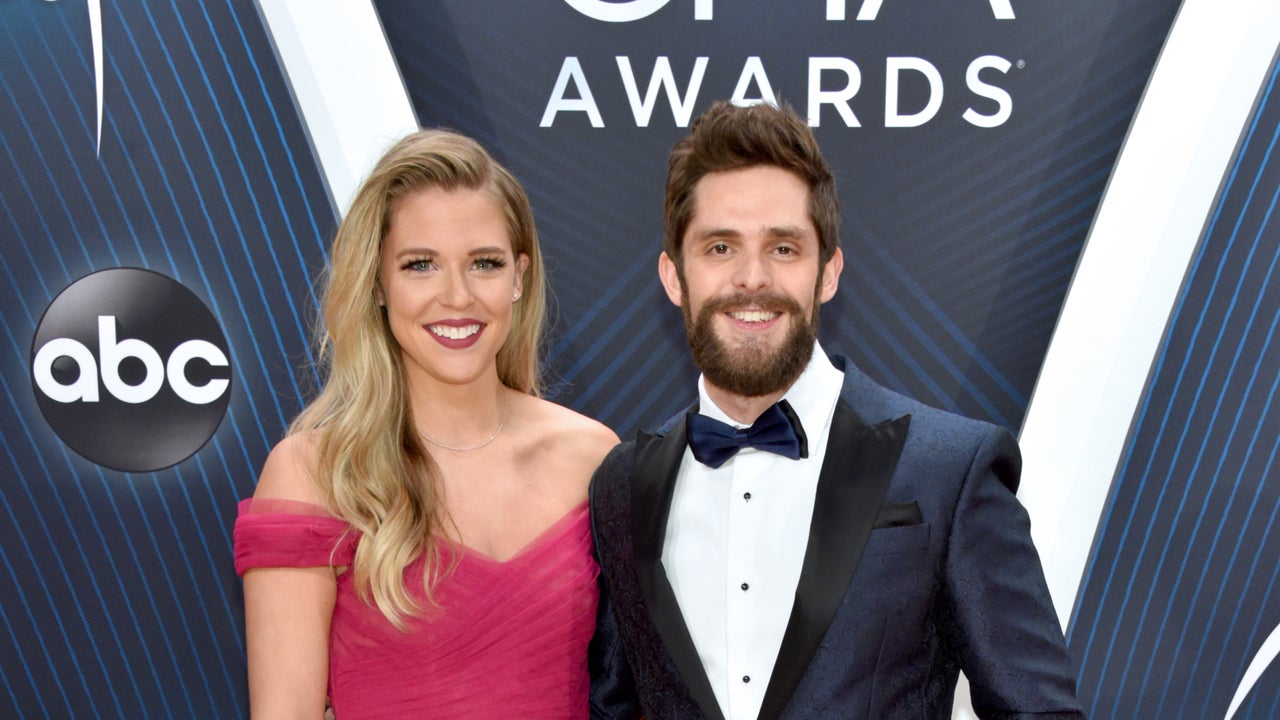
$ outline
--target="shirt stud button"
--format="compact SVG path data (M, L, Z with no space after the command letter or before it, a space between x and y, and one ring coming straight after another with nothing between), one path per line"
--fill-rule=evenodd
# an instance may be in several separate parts
M743 683L749 683L750 681L750 676L744 675L742 679Z
M752 497L750 492L746 492L743 496L744 501L749 501Z
M749 584L745 582L740 585L742 591L747 591L749 588Z

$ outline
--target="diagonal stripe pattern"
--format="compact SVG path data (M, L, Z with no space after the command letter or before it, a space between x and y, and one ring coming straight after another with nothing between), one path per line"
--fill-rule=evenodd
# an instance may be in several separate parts
M1274 62L1254 113L1227 174L1166 332L1108 503L1082 589L1069 639L1072 652L1082 662L1081 697L1091 716L1117 718L1223 718L1248 665L1280 621L1280 549L1273 540L1280 520L1280 402L1280 282L1280 65ZM1275 668L1261 674L1233 717L1240 719L1274 718L1280 710L1280 677Z
M0 278L0 468L0 716L32 718L240 717L247 706L240 590L231 563L230 525L236 501L251 492L261 462L317 377L307 335L315 305L309 288L336 219L253 3L218 0L206 3L100 2L103 105L99 153L90 8L81 1L0 4ZM29 379L32 336L43 311L61 289L90 272L121 265L151 269L182 282L211 309L230 343L233 398L217 434L195 457L169 470L131 476L97 467L68 451L42 420Z

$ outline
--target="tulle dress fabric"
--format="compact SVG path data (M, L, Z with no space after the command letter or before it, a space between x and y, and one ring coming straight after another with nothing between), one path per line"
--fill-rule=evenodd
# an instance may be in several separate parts
M439 720L472 720L496 718L559 720L588 717L587 647L594 629L598 593L587 510L585 502L566 514L507 561L499 561L456 543L443 543L445 557L457 557L452 573L436 585L435 594L440 607L410 620L407 633L394 628L376 607L359 600L354 591L351 571L340 574L330 634L329 697L339 720L406 717ZM241 574L254 567L349 566L359 538L345 523L313 505L281 500L246 500L240 503L234 534L236 572ZM405 570L409 587L420 587L421 560Z

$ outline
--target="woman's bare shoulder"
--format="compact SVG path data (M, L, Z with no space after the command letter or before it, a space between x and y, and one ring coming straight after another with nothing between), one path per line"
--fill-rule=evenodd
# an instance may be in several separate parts
M619 439L612 429L598 421L554 402L534 398L530 414L535 421L536 435L543 446L565 460L585 467L588 472L593 471L610 449L618 443Z
M255 499L284 499L320 505L324 502L320 490L315 481L317 450L314 437L311 433L295 433L284 438L270 452L261 472L254 494Z

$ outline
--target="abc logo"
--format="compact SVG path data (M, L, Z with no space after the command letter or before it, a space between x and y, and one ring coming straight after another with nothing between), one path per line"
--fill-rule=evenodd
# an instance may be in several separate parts
M95 272L73 283L57 296L42 317L33 342L31 372L37 403L54 432L73 450L94 463L125 472L148 472L172 466L191 456L207 442L221 422L229 401L230 376L227 343L213 315L191 291L164 275L136 268L118 268Z

